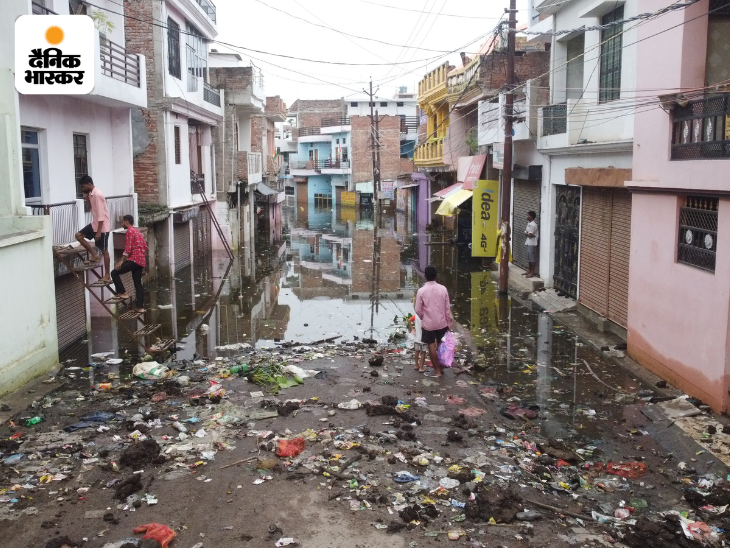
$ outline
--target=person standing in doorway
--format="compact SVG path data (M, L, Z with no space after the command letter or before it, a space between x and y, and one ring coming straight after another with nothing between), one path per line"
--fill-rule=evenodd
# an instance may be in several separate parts
M437 272L435 267L427 266L425 270L426 283L417 291L415 309L416 315L422 320L422 342L427 344L434 371L434 376L439 377L443 375L442 367L438 359L438 345L452 325L453 321L450 310L450 303L448 291L444 286L436 282Z
M533 211L528 211L527 216L527 220L528 222L525 229L525 234L526 238L525 242L527 254L528 270L524 275L527 277L535 277L538 275L535 271L537 259L538 234L539 230L538 224L536 222L536 213Z
M142 282L142 274L146 264L146 257L147 245L140 231L133 227L134 219L131 215L125 215L122 220L123 226L126 230L125 249L121 259L116 263L115 268L111 273L111 277L115 285L115 289L117 296L123 299L128 299L129 297L121 280L121 275L127 272L131 272L135 288L135 298L136 304L135 311L141 313L145 311L144 306L144 290Z
M110 281L110 256L108 250L108 242L111 223L106 199L102 192L94 185L92 178L88 175L83 175L80 180L80 187L86 198L87 194L92 214L92 223L81 229L76 235L77 241L83 246L90 256L88 264L100 262L100 257L93 249L87 240L94 240L96 246L102 253L104 261L104 267L102 281Z

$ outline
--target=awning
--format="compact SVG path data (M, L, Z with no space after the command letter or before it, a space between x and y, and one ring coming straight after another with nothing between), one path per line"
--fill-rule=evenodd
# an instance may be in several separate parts
M262 183L258 183L256 190L256 192L260 193L261 195L266 196L272 195L278 193L266 185Z
M484 163L486 160L486 154L469 157L471 160L470 162L463 180L463 189L469 190L473 190L473 184L479 179ZM457 175L457 180L460 179Z
M451 193L461 189L462 187L462 183L456 183L440 191L434 193L434 196L437 196L443 198L445 197Z
M472 198L473 192L470 190L460 189L460 190L446 198L444 200L436 212L436 214L444 216L451 216L455 214L457 208L468 199Z
M440 197L433 197L425 200L425 201L430 203L438 201L442 201L443 199Z
M418 187L421 185L418 183L413 183L415 184L411 184L400 186L397 187L396 190L412 188L414 187Z
M414 181L417 180L428 180L429 178L427 174L419 172L413 172L412 174L411 172L411 177Z

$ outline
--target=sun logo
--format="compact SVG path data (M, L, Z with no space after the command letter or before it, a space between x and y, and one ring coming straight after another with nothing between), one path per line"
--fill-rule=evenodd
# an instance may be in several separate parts
M48 28L45 33L45 38L48 43L52 45L57 45L61 43L64 39L64 31L59 27L54 25Z

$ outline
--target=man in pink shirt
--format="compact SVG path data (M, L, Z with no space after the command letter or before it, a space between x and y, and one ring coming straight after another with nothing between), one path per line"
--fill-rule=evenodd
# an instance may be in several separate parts
M426 284L417 291L415 311L422 322L422 335L421 342L427 344L434 370L434 376L441 377L443 373L441 365L438 360L438 345L452 325L453 321L450 310L450 303L448 291L444 286L436 282L437 271L432 265L425 268Z
M92 223L81 229L76 235L76 239L86 250L90 254L89 263L95 263L100 261L100 257L96 254L87 240L94 240L97 248L101 250L104 258L104 268L102 280L111 282L110 273L110 256L108 250L108 243L110 228L110 218L106 199L99 189L95 188L92 178L88 175L84 175L80 180L80 186L84 194L88 194L92 215Z

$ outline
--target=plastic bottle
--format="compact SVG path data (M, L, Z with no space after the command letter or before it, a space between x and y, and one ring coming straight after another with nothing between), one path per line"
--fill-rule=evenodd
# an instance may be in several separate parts
M37 416L26 420L26 426L31 426L39 423L43 421L43 417Z
M177 430L181 432L186 433L188 430L183 424L178 421L175 421L172 426Z
M237 365L230 368L230 373L233 374L238 374L242 376L247 374L249 368L248 364L244 364L240 365Z

